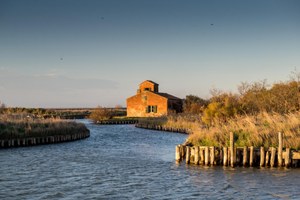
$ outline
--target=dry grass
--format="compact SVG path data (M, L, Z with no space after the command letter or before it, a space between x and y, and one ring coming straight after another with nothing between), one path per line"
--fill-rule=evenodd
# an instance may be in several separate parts
M26 115L22 114L2 114L0 117L0 139L22 138L27 137L40 137L60 135L66 135L80 133L84 133L88 131L84 124L77 123L72 121L68 121L59 119L35 119Z
M176 114L172 115L159 117L147 118L139 118L138 123L142 125L150 125L156 126L158 125L164 127L168 129L172 128L175 129L181 129L185 130L189 133L192 133L192 131L197 129L198 126L199 128L199 121L201 118L200 116L196 115L179 114Z
M278 132L284 132L284 146L293 148L300 149L300 112L291 114L281 115L275 113L273 114L261 113L255 116L239 116L224 123L216 123L213 127L207 128L201 128L193 131L193 133L188 138L189 142L195 145L207 145L224 146L228 146L229 142L229 133L234 131L236 144L238 146L253 146L257 147L262 146L269 147L273 146L274 147L278 146Z
M201 120L201 116L197 115L174 115L157 118L148 118L138 121L142 124L158 125L169 128L183 129L188 130L189 136L186 141L192 145L211 146L229 146L229 133L234 131L235 137L235 142L237 146L251 146L258 147L262 146L269 147L278 147L278 132L282 132L284 135L284 146L296 149L300 149L300 112L283 115L275 113L271 114L265 113L261 113L255 116L238 116L225 122L215 122L214 125L208 128Z

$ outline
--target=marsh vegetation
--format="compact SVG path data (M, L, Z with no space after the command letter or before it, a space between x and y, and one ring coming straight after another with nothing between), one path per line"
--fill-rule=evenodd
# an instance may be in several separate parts
M284 82L277 82L272 85L268 85L266 81L250 83L241 83L238 87L239 93L226 92L215 89L211 90L211 99L203 99L194 95L188 95L184 100L184 112L181 114L165 116L160 118L142 120L138 123L150 124L154 124L166 127L171 127L179 129L185 129L190 134L186 142L195 145L204 145L221 146L228 145L229 140L229 132L234 132L235 136L236 144L242 146L277 146L277 132L284 132L284 141L285 145L300 150L300 78L299 73L293 73L291 80Z

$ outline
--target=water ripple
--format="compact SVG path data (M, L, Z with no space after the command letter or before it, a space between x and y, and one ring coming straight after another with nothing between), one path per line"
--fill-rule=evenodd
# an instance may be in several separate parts
M181 134L138 129L131 125L99 126L87 123L87 125L91 131L91 137L87 139L73 142L24 148L0 150L0 199L12 200L19 199L118 199L242 199L299 199L300 170L241 168L190 166L183 164L175 164L174 159L174 153L175 145L183 142L187 136Z

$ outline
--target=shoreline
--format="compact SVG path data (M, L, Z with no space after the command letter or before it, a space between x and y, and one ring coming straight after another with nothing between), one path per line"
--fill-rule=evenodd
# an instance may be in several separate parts
M187 164L199 165L208 166L226 166L234 168L238 166L249 167L272 168L276 167L295 168L300 168L300 151L287 147L283 147L283 135L280 131L278 134L278 143L277 147L270 146L266 148L262 146L261 147L247 146L242 147L235 145L234 134L233 132L230 132L230 142L229 146L191 146L183 144L177 145L175 149L175 159L178 163L183 161Z
M32 137L22 138L4 139L0 139L0 149L11 148L22 147L26 147L39 145L54 144L58 143L69 142L84 139L90 137L90 131L88 130L84 133L80 133L64 135L49 136L43 137Z

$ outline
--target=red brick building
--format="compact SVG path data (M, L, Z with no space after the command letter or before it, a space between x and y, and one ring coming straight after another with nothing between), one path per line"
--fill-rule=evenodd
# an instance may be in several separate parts
M146 80L139 85L139 89L137 90L137 94L131 97L127 98L127 117L146 117L167 115L168 113L175 112L177 113L182 111L182 99L176 97L166 93L160 93L158 84L150 80Z

